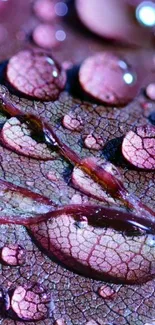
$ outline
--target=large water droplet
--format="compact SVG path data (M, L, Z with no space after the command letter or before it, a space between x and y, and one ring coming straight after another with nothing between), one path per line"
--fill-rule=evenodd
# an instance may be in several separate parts
M26 50L18 53L10 59L7 68L7 76L8 80L14 88L28 96L42 100L53 100L57 99L61 91L64 87L66 82L66 75L65 71L61 69L57 62L45 52L32 50L32 51Z

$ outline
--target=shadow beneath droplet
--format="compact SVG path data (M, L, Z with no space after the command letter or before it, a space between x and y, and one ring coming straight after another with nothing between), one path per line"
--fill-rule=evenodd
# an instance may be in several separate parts
M130 166L123 156L122 153L121 149L123 140L124 137L122 136L123 137L118 137L111 140L106 143L102 151L102 156L104 156L104 158L112 163L113 163L117 166L120 166L126 168L130 168Z

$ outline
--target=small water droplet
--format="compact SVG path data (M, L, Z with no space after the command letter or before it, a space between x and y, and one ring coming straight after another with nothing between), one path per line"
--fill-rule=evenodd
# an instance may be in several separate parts
M13 266L23 265L25 262L26 257L25 255L25 251L20 245L14 244L9 244L3 247L2 246L1 253L1 259L4 263L8 265Z
M64 88L66 83L66 71L62 70L58 63L51 57L46 53L42 51L30 50L24 50L19 52L10 59L8 63L7 70L7 79L15 89L27 95L37 99L44 100L56 100L61 92ZM32 70L29 68L30 64L33 68L33 75L32 74ZM48 74L48 80L46 83L44 82L47 78ZM23 66L23 61L25 63ZM20 78L18 77L20 73Z
M56 172L50 171L47 173L47 177L50 181L54 182L58 181L58 179L55 173Z
M89 149L98 150L102 149L102 148L104 144L103 139L99 136L95 136L91 134L90 134L85 137L84 142L85 146Z
M73 204L82 204L82 199L80 194L74 194L71 199L70 203Z
M63 117L63 121L62 122L64 127L69 130L74 131L80 131L82 129L83 123L82 118L78 115L79 116L74 116L74 115L70 113L71 114L67 114Z
M112 287L108 285L104 285L102 286L98 289L98 293L100 296L101 297L105 299L109 299L113 298L115 293L116 293Z

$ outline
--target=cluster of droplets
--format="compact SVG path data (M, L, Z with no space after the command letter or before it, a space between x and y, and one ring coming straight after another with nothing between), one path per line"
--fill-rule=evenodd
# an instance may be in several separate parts
M65 1L59 1L41 0L37 0L34 4L34 12L37 17L37 18L42 21L37 25L32 34L33 41L34 41L36 45L42 48L47 49L51 49L58 46L61 43L66 40L66 33L62 27L61 26L60 18L63 18L68 12L68 7Z

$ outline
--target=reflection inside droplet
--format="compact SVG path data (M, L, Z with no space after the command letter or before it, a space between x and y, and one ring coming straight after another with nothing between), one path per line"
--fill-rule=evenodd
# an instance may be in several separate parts
M57 4L56 2L55 9L55 13L59 16L65 16L66 15L68 11L68 7L67 7L66 3L62 2L58 2Z
M55 35L57 40L60 41L64 41L66 38L66 33L62 30L57 30Z
M126 84L130 85L133 84L134 80L135 82L135 77L132 73L128 72L126 72L123 76L123 80L124 80Z
M145 1L141 3L140 4L136 9L136 17L139 22L144 25L149 27L153 27L155 24L155 3L154 3L151 1Z
M53 59L49 57L47 57L46 60L49 64L53 65L54 63Z
M121 69L123 69L123 70L128 68L128 66L126 62L122 60L119 60L118 64Z

